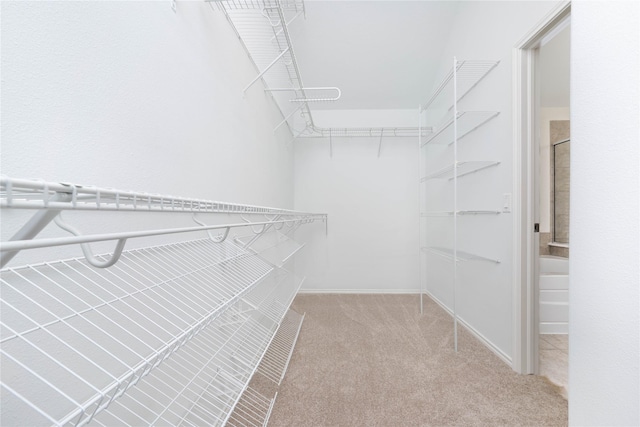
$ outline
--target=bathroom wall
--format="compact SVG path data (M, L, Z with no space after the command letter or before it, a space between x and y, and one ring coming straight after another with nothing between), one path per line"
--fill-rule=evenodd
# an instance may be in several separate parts
M537 65L538 63L540 109L539 110L539 148L538 171L539 195L540 255L556 254L567 249L548 246L553 239L552 219L553 213L552 197L553 197L552 141L556 141L557 135L552 136L552 121L569 121L570 87L570 52L571 30L570 22L564 22L564 28L560 30L549 40L545 39L538 50Z
M539 211L540 231L539 235L540 239L540 255L551 255L549 244L552 240L552 215L553 209L551 202L553 189L552 172L552 160L551 155L552 151L551 140L551 123L557 121L568 121L570 112L569 107L540 107L539 150L539 174L538 178L539 186Z
M550 158L550 181L552 184L550 190L551 242L556 243L568 244L570 225L569 221L570 205L570 142L566 142L558 145L556 143L570 139L570 120L550 121L550 139L551 143ZM559 246L552 244L549 248L549 253L556 256L569 257L569 248Z

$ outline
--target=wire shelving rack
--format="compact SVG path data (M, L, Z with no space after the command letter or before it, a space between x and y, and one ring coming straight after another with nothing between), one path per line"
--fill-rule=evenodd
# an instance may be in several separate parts
M299 138L324 138L329 140L333 137L418 137L419 133L426 137L431 132L431 128L405 127L353 127L341 128L318 127L314 122L310 104L339 101L342 91L337 87L306 87L303 82L289 29L290 25L301 17L306 17L304 0L204 0L216 4L219 10L223 11L253 63L258 74L244 89L244 93L259 80L263 82L265 92L270 93L281 112L283 119L275 128L274 132L286 124L295 140ZM304 123L303 128L296 128L295 117L299 115Z
M282 340L282 333L289 338L291 319L303 320L288 308L305 279L297 277L286 268L287 261L304 246L290 238L298 227L327 215L171 197L15 179L3 177L0 207L37 210L32 220L11 240L0 245L3 254L27 248L27 242L39 242L35 247L58 247L60 239L34 239L35 235L64 209L152 212L185 212L234 213L245 221L215 226L227 230L224 235L121 251L113 264L101 265L115 256L108 254L46 262L0 269L1 303L0 334L2 425L225 425L239 401L246 410L257 395L247 385L273 342L281 358L268 357L262 369L270 371L283 366L281 350L285 344L293 347L295 340ZM227 238L228 229L249 230L251 234ZM269 221L248 220L248 214L266 216ZM76 243L78 238L93 241L94 235L69 237ZM286 321L283 331L278 335L283 317ZM212 227L195 227L204 232ZM167 230L154 230L157 235Z
M454 319L454 349L458 349L457 331L458 317L456 302L459 284L458 264L462 262L479 261L500 264L499 260L461 250L458 233L458 221L461 216L484 216L501 214L499 210L459 209L458 179L499 165L500 161L490 160L470 160L460 161L458 155L458 146L460 141L498 116L498 111L459 111L459 103L493 70L498 66L499 61L474 60L459 60L454 57L452 67L427 102L419 106L419 129L423 126L423 112L432 122L434 117L444 117L428 136L424 139L419 131L420 209L420 253L433 254L453 262L451 311ZM451 184L453 206L448 210L427 210L427 189L436 180L448 180ZM429 242L429 231L430 219L435 217L452 218L451 247L443 247ZM433 169L433 161L427 167L426 150L437 145L446 146L453 161L445 166ZM421 254L421 299L420 304L423 311L422 296L429 291L425 283L429 270L426 257Z

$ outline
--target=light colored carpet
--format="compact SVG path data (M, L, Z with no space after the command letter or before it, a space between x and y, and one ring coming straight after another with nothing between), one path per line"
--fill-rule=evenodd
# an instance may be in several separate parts
M459 353L453 351L452 319L438 306L426 297L425 315L418 313L418 295L319 295L301 294L294 300L293 309L307 313L300 336L270 419L269 426L386 426L505 425L555 426L567 424L567 404L556 387L542 377L518 375L479 342L463 328L459 328Z

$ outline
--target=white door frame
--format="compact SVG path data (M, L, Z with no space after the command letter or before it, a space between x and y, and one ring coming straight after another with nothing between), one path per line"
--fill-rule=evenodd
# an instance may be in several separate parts
M537 49L542 39L567 18L570 14L570 1L565 1L558 5L513 48L513 80L514 184L513 192L514 198L513 282L514 286L513 311L513 352L512 367L516 372L524 374L538 374L538 335L539 331L537 269L538 271L539 238L538 233L534 233L534 224L538 222L537 201L537 168L539 145L538 139L539 105L536 66Z

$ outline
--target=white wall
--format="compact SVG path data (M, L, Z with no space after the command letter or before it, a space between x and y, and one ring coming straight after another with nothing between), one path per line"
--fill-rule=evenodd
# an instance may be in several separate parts
M417 292L419 283L418 256L418 186L417 138L384 138L378 158L380 137L334 138L332 158L328 139L298 139L295 143L295 209L329 213L329 231L325 241L319 237L325 232L318 227L302 229L296 233L304 241L315 235L313 247L307 247L296 259L296 267L308 275L302 291L315 292ZM318 110L313 113L316 127L415 127L417 119L416 110Z
M318 292L418 292L418 260L417 141L412 138L386 138L383 142L380 158L378 155L378 138L333 138L333 157L329 152L329 142L324 139L303 139L295 142L295 207L300 210L323 211L329 213L328 236L323 245L317 238L313 247L306 247L296 260L296 267L307 273L307 279L302 290ZM296 233L322 233L322 230L307 228Z
M2 21L3 112L2 167L4 174L136 189L146 191L260 204L292 205L290 155L283 146L284 132L277 137L271 132L279 116L258 84L242 99L242 87L256 75L246 55L223 15L198 2L178 2L177 14L171 10L170 2L2 2Z
M572 144L571 163L571 221L569 399L569 424L574 425L640 425L640 229L640 179L639 106L640 44L638 30L640 6L637 2L599 2L577 1L572 7L571 97Z
M22 178L33 178L197 198L293 208L293 150L286 144L292 136L283 126L275 136L272 129L283 118L259 84L254 85L243 100L242 88L255 77L256 72L223 14L203 2L178 2L175 14L169 1L146 2L12 2L2 1L2 119L1 164L2 174ZM3 218L3 240L22 224L24 216L9 211ZM103 221L103 230L112 226L111 221Z

